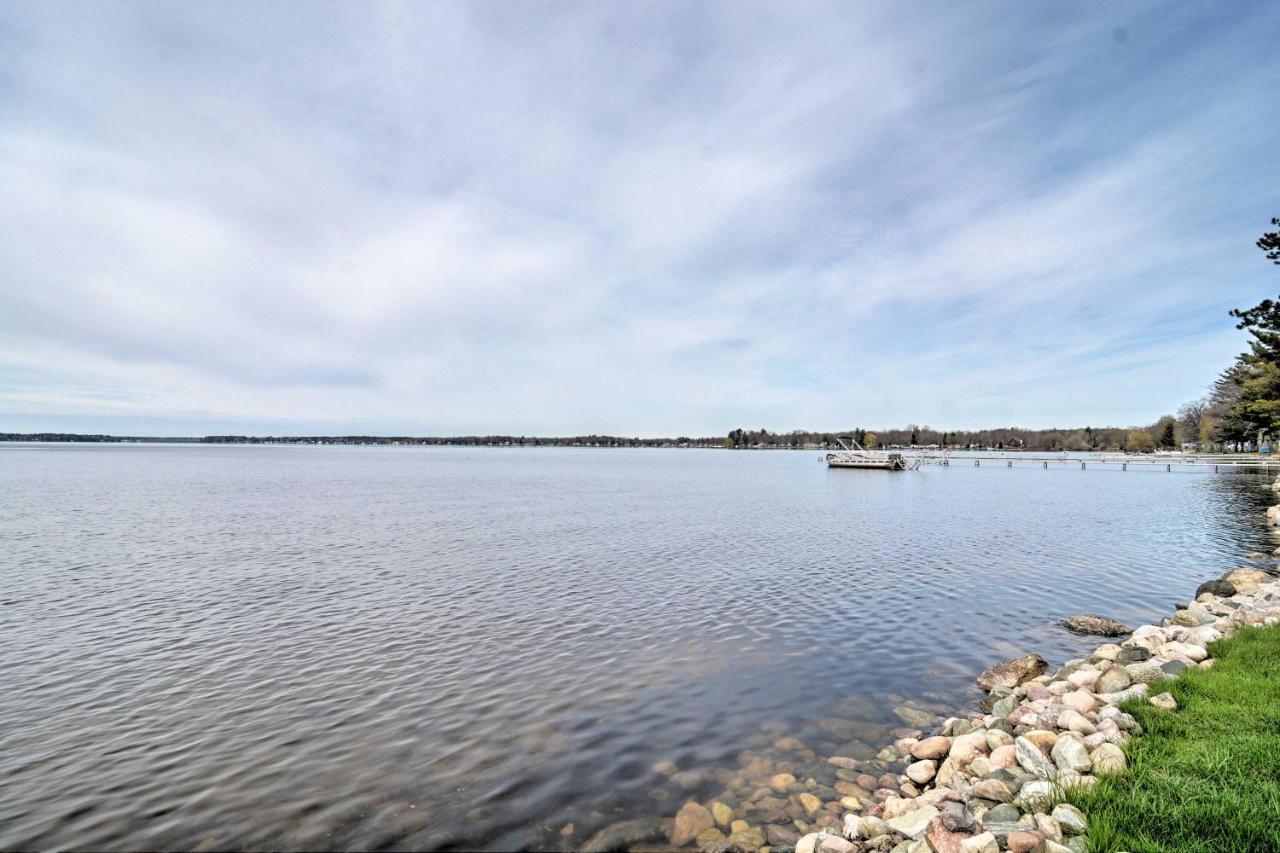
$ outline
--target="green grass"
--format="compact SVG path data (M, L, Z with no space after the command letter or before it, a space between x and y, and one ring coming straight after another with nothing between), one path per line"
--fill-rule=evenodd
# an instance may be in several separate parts
M1280 626L1263 628L1242 628L1232 637L1213 644L1209 650L1217 662L1208 670L1190 669L1175 680L1152 685L1154 692L1170 691L1178 702L1178 710L1164 712L1149 705L1145 699L1129 701L1121 707L1138 719L1145 733L1125 746L1129 771L1102 777L1094 790L1073 792L1068 799L1084 811L1089 823L1088 845L1093 853L1168 851L1280 851Z

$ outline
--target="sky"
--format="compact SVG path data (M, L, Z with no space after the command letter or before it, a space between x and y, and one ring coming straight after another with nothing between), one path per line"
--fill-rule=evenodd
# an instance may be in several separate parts
M927 424L942 429L1145 424L1198 396L1244 345L1227 312L1278 293L1280 273L1253 244L1280 210L1280 4L1272 3L281 3L9 2L0 4L0 431L72 431L143 435L264 434L720 435L735 427L780 431Z

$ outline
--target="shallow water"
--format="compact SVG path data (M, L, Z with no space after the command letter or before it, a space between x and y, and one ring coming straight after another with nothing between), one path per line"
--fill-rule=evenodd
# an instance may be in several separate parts
M995 659L1033 650L1059 662L1101 642L1068 634L1054 622L1072 612L1096 612L1133 622L1158 618L1202 581L1272 548L1260 517L1270 495L1264 476L1136 470L938 467L903 473L826 470L815 453L664 450L57 445L0 445L0 848L560 848L627 816L672 814L684 799L716 789L710 774L787 732L820 749L898 723L891 710L903 701L961 708L975 703L972 676ZM672 782L651 768L667 759L689 772Z

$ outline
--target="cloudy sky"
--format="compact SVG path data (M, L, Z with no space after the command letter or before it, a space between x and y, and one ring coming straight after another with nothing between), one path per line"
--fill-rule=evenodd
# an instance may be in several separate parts
M1200 393L1243 343L1225 312L1280 291L1280 274L1252 244L1280 209L1280 3L643 3L297 4L0 3L0 429L165 434L248 432L720 434L735 426L776 429L931 424L940 428L1146 423Z

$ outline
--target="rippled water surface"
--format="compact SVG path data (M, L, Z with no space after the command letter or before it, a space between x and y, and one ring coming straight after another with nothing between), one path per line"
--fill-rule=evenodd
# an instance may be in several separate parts
M904 701L966 708L975 701L971 678L994 659L1033 650L1060 661L1100 642L1067 634L1054 620L1083 610L1135 621L1158 618L1201 581L1271 550L1259 513L1270 495L1264 477L1240 474L954 466L899 473L827 470L814 453L657 450L0 445L0 848L554 848L576 844L606 824L635 815L669 815L746 751L790 732L821 749L869 726L896 723L891 709ZM652 768L665 760L686 771L672 781Z

